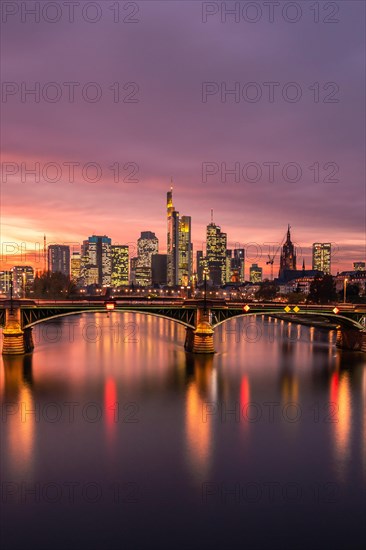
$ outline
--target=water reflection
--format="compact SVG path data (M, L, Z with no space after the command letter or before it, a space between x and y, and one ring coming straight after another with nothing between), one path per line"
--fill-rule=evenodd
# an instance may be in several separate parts
M16 477L23 477L32 473L34 462L34 445L36 426L36 421L40 421L32 392L33 388L32 355L28 354L24 356L4 356L3 361L4 365L3 376L3 395L2 422L2 443L4 458L10 465L12 475Z
M352 414L350 391L350 380L349 373L345 371L337 371L332 374L330 382L330 400L329 417L328 419L331 424L333 433L333 443L335 451L336 465L336 470L339 476L340 481L345 481L349 464L350 452L350 442Z
M102 464L106 482L123 475L122 482L131 480L158 485L178 478L183 486L197 488L205 479L221 484L227 463L234 480L258 481L268 470L269 455L272 478L291 482L301 480L302 475L313 482L316 462L316 480L344 482L357 475L357 468L365 458L365 444L359 439L363 433L366 437L364 355L344 352L334 348L335 333L278 321L256 320L258 331L247 332L233 322L222 325L222 332L215 335L216 355L198 356L184 352L184 328L166 320L128 314L124 316L81 316L72 341L63 323L62 340L55 342L39 341L34 354L21 357L3 357L0 378L2 402L13 406L2 426L3 464L5 479L43 480L47 473L61 480L78 479L99 479ZM76 420L72 425L65 420L53 424L28 413L21 423L21 412L43 407L52 401L63 407L63 402L78 402L75 412ZM116 402L121 406L120 417L124 414L123 405L132 402L139 404L138 423L116 421ZM103 414L100 422L88 423L81 414L81 409L88 401L99 404ZM291 402L301 405L302 416L298 422L285 422L281 410ZM268 422L268 409L264 403L281 403L275 410L279 422ZM324 421L330 413L329 403L336 403L338 423ZM176 484L181 516L185 518L184 493ZM92 326L93 322L101 326L101 337L96 339ZM240 423L231 412L237 404L240 411ZM89 340L82 337L83 327L89 326ZM250 422L258 409L263 412L258 421ZM315 421L314 406L317 402L319 420ZM290 417L296 416L296 410L288 409Z
M213 356L196 356L187 353L186 362L187 382L185 406L185 430L186 452L188 462L197 480L204 479L208 476L213 443L212 438L212 416L208 414L210 405L208 402L215 403L217 398L217 384L216 373L213 367Z

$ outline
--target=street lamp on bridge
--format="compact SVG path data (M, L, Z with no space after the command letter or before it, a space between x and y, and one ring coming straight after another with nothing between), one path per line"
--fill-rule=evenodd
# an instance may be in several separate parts
M346 303L346 289L348 280L346 277L344 280L344 298L343 302Z

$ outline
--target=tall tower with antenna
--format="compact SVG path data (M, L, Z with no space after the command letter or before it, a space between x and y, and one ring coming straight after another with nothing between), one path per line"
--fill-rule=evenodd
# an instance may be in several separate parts
M47 247L46 236L44 233L44 238L43 255L43 264L44 262L43 268L43 272L46 273L47 271Z
M167 194L167 280L168 286L188 285L192 275L193 251L191 239L191 216L180 216L179 212L174 208L173 201L173 187L171 187Z

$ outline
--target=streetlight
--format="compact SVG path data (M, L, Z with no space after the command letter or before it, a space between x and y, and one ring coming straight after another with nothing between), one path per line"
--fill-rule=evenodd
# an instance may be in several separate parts
M11 270L10 275L10 313L13 314L13 273Z
M22 275L22 282L23 298L27 297L26 296L26 274L23 270Z
M346 289L348 280L346 277L344 280L344 298L343 302L346 303Z
M207 280L208 270L206 266L203 271L204 283L204 313L208 312L207 311Z

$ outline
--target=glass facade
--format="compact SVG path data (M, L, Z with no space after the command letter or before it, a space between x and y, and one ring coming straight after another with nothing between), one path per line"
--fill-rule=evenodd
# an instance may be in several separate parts
M111 245L112 263L112 268L111 283L112 287L125 286L129 284L129 247L126 245Z
M60 245L57 244L53 245L48 245L48 270L54 273L59 272L68 277L70 277L70 247L66 245Z
M312 268L323 272L326 274L331 274L331 243L313 243L312 250Z
M213 285L221 285L226 283L226 259L227 237L226 233L221 233L221 227L212 222L207 226L206 243L206 256L209 272L209 277Z

